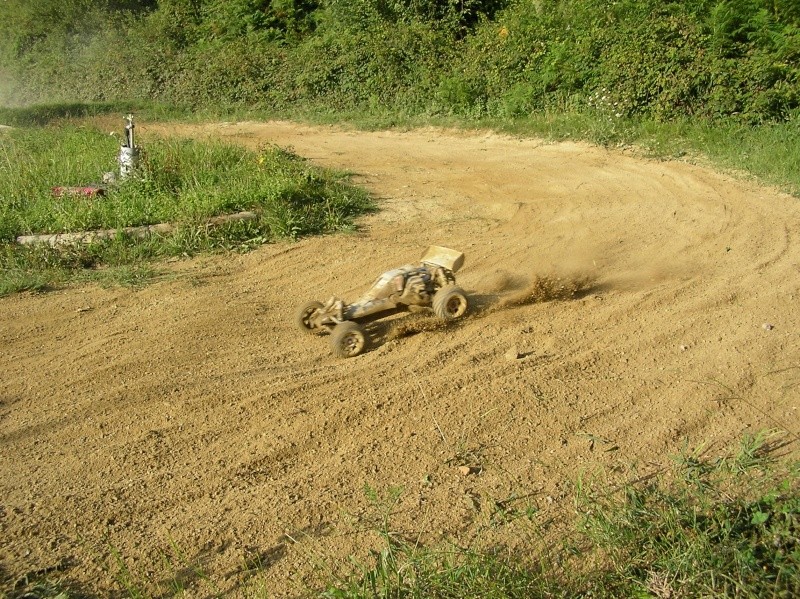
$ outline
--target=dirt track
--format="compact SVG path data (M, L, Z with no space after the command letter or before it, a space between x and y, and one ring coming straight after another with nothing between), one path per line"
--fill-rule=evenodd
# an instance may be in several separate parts
M120 584L112 549L123 557L134 578L168 591L167 579L176 574L195 596L266 589L271 597L296 596L344 563L344 557L379 545L366 484L382 495L402 486L391 525L409 538L426 543L454 537L460 542L524 547L552 517L569 513L577 476L600 468L620 480L657 469L685 445L705 444L711 454L727 451L745 432L778 429L794 449L800 429L800 200L685 163L648 161L586 145L434 131L364 133L283 123L246 123L181 127L169 133L218 137L255 147L265 142L286 146L320 164L350 170L379 200L381 212L363 219L361 233L270 245L250 254L198 259L169 265L171 276L140 290L87 287L0 299L0 576L6 587L30 573L52 569L104 595ZM429 243L459 248L468 256L458 281L474 297L475 313L461 326L395 338L399 320L376 326L372 351L351 361L332 358L325 337L304 337L292 324L297 304L336 293L352 300L384 269L415 261ZM592 283L578 298L499 309L497 305L539 274L571 282L588 276ZM168 130L142 125L139 140ZM537 508L533 521L511 515Z

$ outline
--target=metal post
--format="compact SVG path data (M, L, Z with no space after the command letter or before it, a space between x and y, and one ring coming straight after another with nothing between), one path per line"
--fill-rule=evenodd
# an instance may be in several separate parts
M135 146L134 131L135 126L132 113L125 117L126 124L125 129L125 143L121 146L118 159L119 165L120 180L123 180L132 175L138 165L139 149Z

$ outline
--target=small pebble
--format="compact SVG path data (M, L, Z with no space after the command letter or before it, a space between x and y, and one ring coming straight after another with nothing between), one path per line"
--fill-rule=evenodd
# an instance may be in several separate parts
M764 323L761 327L765 330L773 330L774 326L772 324L768 323Z
M470 466L464 465L457 468L462 475L466 476L470 475L479 474L483 471L481 466Z

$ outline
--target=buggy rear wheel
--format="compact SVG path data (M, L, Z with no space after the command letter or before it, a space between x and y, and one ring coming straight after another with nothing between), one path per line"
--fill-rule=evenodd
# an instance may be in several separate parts
M330 341L333 354L337 357L344 358L354 357L363 352L367 344L367 339L363 328L355 322L351 321L346 321L338 324L333 328Z
M466 313L468 306L468 301L466 296L462 289L453 285L448 285L441 288L433 297L432 306L433 310L437 317L449 321L461 318Z

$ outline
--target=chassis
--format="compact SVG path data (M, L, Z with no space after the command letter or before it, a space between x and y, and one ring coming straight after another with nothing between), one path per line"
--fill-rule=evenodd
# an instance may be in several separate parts
M455 283L455 273L463 266L464 256L460 251L433 245L423 254L419 265L407 265L387 271L378 277L369 290L353 304L332 296L327 302L311 301L301 306L298 311L296 321L301 330L311 333L320 332L331 332L330 342L333 355L344 358L357 356L367 348L367 338L363 324L391 314L406 310L411 306L430 307L438 318L449 321L461 318L467 312L468 302L466 295Z

